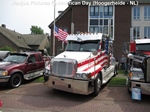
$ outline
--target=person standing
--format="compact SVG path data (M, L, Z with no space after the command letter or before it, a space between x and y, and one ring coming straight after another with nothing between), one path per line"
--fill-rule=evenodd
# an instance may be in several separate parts
M113 65L116 61L114 56L112 55L114 54L110 54L110 64Z
M121 65L121 69L124 70L125 70L125 67L126 59L124 55L123 54L120 61Z

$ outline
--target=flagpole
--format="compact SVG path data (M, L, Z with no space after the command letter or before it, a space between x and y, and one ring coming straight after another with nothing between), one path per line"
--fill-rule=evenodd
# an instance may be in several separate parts
M55 55L55 38L54 34L55 28L55 10L56 4L56 0L54 0L54 18L53 31L53 58Z

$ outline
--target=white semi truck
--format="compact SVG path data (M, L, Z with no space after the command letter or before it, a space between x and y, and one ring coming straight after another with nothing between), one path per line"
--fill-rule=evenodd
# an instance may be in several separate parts
M110 42L108 36L101 33L97 33L92 34L72 34L67 36L66 41L68 42L65 51L56 56L51 60L51 64L45 68L45 74L45 85L46 85L51 88L69 92L74 93L87 95L92 93L94 96L98 95L100 89L102 85L107 83L116 73L117 75L118 66L118 62L111 64L110 63L109 48L109 44Z

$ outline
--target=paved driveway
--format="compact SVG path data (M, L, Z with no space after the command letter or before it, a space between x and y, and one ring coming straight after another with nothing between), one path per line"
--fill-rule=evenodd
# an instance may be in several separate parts
M5 87L0 87L0 100L2 100L4 106L0 107L0 111L5 112L57 112L149 112L150 110L150 96L144 96L142 97L142 101L135 101L131 100L131 96L128 94L127 89L126 87L111 87L105 86L100 92L98 96L94 98L90 95L88 96L73 94L61 91L49 89L49 88L44 86L43 83L35 83L31 82L33 83L28 83L20 86L19 88L13 89L9 89Z

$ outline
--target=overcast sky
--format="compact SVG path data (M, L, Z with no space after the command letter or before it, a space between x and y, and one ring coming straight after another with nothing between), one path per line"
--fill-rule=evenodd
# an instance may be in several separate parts
M48 27L48 26L54 19L54 4L53 6L54 0L0 0L0 25L3 24L5 24L8 29L14 30L17 32L24 34L29 34L30 32L31 25L35 25L41 27L44 31L44 33L49 33L50 31ZM68 4L67 3L71 0L56 0L56 18L58 15L58 11L62 11L66 9L68 6Z

